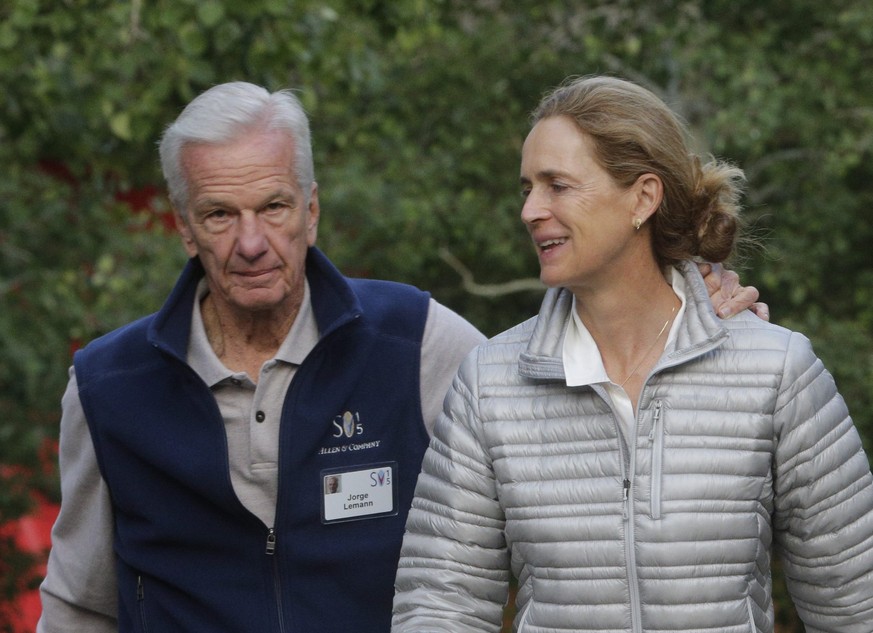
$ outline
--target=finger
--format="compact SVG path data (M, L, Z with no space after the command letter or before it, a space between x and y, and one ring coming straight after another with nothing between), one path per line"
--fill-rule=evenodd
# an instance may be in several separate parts
M720 296L725 300L729 300L734 297L743 292L744 288L740 284L740 279L738 274L734 271L726 269L722 271L721 278ZM757 289L753 291L757 294Z
M698 266L704 280L707 290L708 295L712 296L718 292L722 284L721 278L724 268L719 264L699 263Z
M761 302L756 302L751 305L749 309L757 316L763 320L769 322L770 320L770 313L768 304Z
M717 310L717 314L722 318L727 318L749 308L756 302L759 297L759 291L753 286L737 286L737 289L732 296L720 304Z

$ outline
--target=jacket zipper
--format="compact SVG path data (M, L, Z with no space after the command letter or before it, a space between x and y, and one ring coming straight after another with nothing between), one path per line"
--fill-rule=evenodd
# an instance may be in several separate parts
M623 519L627 522L629 519L629 502L631 483L629 479L625 478L623 481Z
M623 490L625 525L625 537L624 541L626 562L628 578L628 588L630 601L632 633L642 633L639 588L639 582L636 568L635 551L634 519L633 514L634 505L633 501L632 482L628 477L623 480Z
M281 633L285 631L282 601L282 590L279 569L279 564L278 560L275 556L277 541L274 528L270 527L268 531L265 553L268 556L273 557L272 563L273 571L273 580L277 611L278 628Z
M662 417L662 400L657 400L654 404L653 422L649 437L651 449L651 519L656 520L661 520L661 508L663 457L663 450L664 435Z
M631 633L643 633L641 622L641 603L639 591L639 581L636 564L635 545L634 499L633 482L635 471L637 434L639 426L639 417L635 419L634 431L628 442L628 455L623 461L625 476L622 483L623 487L623 515L625 522L625 538L624 542L631 616Z
M613 409L613 417L618 438L619 450L619 455L622 471L622 513L625 524L625 536L624 540L625 558L631 614L632 633L643 633L641 625L641 613L638 575L637 575L634 544L635 542L634 525L633 481L635 469L636 443L636 436L639 425L639 419L635 419L634 432L630 434L626 443L618 418ZM609 397L602 394L605 400L609 402Z

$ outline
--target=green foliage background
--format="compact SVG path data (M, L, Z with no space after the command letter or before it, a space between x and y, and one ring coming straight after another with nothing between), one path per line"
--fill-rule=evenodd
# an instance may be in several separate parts
M216 83L240 78L274 88L295 87L311 116L323 214L319 245L348 274L397 279L420 285L491 335L535 313L541 294L526 291L492 298L470 294L439 254L446 248L484 285L537 276L536 263L518 219L518 159L529 112L543 92L569 75L611 72L636 80L660 93L689 123L701 150L737 162L749 175L748 220L766 246L743 261L742 280L758 286L777 323L806 332L836 379L870 450L873 446L873 230L868 211L873 200L873 102L873 5L864 0L758 2L750 0L587 0L571 3L555 0L166 0L5 0L0 6L0 162L0 430L0 524L28 512L32 489L57 499L57 476L41 468L37 456L57 435L59 404L72 348L122 323L158 308L183 260L182 248L160 221L167 205L159 194L145 211L131 212L129 200L162 188L155 145L163 128L195 94ZM0 602L20 590L29 579L11 541L0 536Z

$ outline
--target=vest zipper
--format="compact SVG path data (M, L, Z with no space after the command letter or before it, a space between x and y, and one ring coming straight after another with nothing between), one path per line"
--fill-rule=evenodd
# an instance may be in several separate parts
M278 629L280 633L285 632L282 599L282 589L279 570L279 560L275 556L277 542L275 530L271 527L268 531L265 553L268 556L272 557L273 582L277 613Z
M147 633L149 629L146 620L144 600L144 589L141 575L137 575L136 595L142 630Z

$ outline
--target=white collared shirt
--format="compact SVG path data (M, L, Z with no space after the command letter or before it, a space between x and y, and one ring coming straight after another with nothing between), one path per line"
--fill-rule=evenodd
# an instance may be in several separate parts
M599 350L593 338L578 315L575 295L571 312L566 328L562 353L566 384L570 387L599 384L604 387L620 419L620 426L627 438L634 436L635 418L631 401L624 389L610 379L607 373ZM675 269L671 268L671 278L667 280L682 303L673 321L662 355L671 352L675 344L676 332L684 314L686 302L686 288L684 279Z

